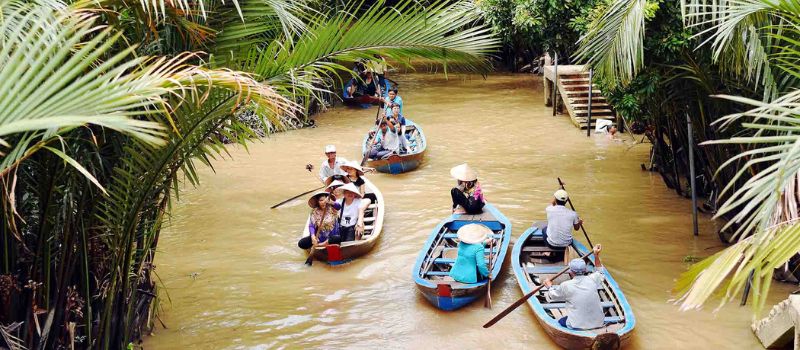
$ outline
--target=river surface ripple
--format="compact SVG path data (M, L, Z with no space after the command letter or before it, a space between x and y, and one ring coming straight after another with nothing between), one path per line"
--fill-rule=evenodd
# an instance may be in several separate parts
M722 248L709 217L700 217L700 237L691 236L691 203L665 187L658 175L641 171L639 164L648 162L648 145L633 146L629 134L624 145L599 137L588 138L564 116L555 117L543 103L541 78L523 75L455 76L406 74L393 76L400 84L405 114L423 127L429 142L425 163L414 172L395 176L376 174L370 176L385 196L387 212L383 236L370 255L336 269L317 262L311 269L303 265L305 254L295 246L309 210L303 198L273 211L269 206L319 185L303 168L309 162L318 167L325 144L333 143L347 159L360 159L360 140L373 121L376 109L359 110L339 106L316 118L318 127L273 135L244 149L230 147L234 160L214 161L214 169L200 169L201 187L184 191L161 238L156 262L163 287L161 293L161 318L169 329L160 327L143 343L146 349L417 348L455 349L470 348L556 349L525 304L488 331L480 326L522 295L509 265L492 289L494 310L484 309L482 300L455 312L442 312L429 305L418 292L410 275L413 262L432 228L449 213L450 168L466 160L477 170L487 198L513 222L513 235L517 238L532 221L541 218L560 177L564 180L594 242L604 244L603 259L633 307L637 323L630 349L752 349L761 348L749 328L751 309L731 305L715 313L716 302L699 311L681 312L669 301L674 281L687 267L686 256L707 257ZM785 297L794 286L776 283L767 306Z

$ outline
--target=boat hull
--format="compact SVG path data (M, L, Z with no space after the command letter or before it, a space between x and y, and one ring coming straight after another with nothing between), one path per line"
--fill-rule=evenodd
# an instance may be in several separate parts
M618 285L609 272L605 270L605 281L597 293L601 293L601 300L605 299L614 311L604 309L606 313L617 314L617 318L624 320L593 330L576 330L563 327L559 324L557 319L550 315L536 294L527 300L528 304L542 327L555 343L567 349L590 349L598 335L604 333L614 333L619 337L622 347L630 340L636 321L631 308ZM529 240L541 240L542 232L537 228L529 228L517 239L512 252L512 263L515 275L523 294L529 294L538 284L534 283L531 276L538 278L538 283L555 274L557 268L551 268L547 274L536 275L528 272L532 269L523 261L527 247L537 247L537 245L528 244ZM580 256L590 252L585 246L574 239L572 247ZM607 317L608 321L615 317ZM590 268L595 268L590 263ZM563 267L563 264L556 267Z
M511 222L493 206L487 203L484 209L484 213L479 215L466 215L454 214L445 219L436 226L430 235L417 259L412 273L416 286L426 300L439 309L446 311L451 311L461 308L486 295L487 284L494 281L501 273L511 236ZM457 242L455 233L462 225L477 223L485 225L493 231L497 244L492 247L490 258L492 262L490 272L490 279L475 283L460 283L449 278L448 272L457 254ZM489 254L489 247L485 252Z
M401 154L393 154L385 159L368 159L365 165L375 169L379 172L383 173L394 174L392 175L408 172L417 169L423 161L427 148L427 141L421 127L409 119L406 119L406 128L412 127L417 131L413 134L412 139L409 143L417 145L412 152ZM371 140L368 133L364 139L362 145L362 155L365 155L368 149L367 143Z
M378 241L382 233L383 223L385 211L384 200L381 192L370 180L364 177L365 184L367 193L374 193L377 202L370 205L371 215L365 217L365 221L370 220L364 225L366 226L364 238L360 240L343 242L339 245L331 245L324 247L317 247L310 249L309 254L313 254L315 260L326 262L331 265L339 265L347 263L358 257L366 254L372 250ZM309 236L308 223L308 219L304 228L303 238Z

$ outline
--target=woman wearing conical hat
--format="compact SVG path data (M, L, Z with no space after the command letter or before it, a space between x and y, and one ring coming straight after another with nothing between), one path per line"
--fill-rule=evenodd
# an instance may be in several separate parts
M489 274L485 257L484 248L485 242L491 233L491 230L482 224L468 224L463 226L458 230L457 235L459 240L458 247L458 254L455 262L449 274L454 280L463 283L476 283L486 279Z
M477 179L477 173L465 163L451 169L450 173L457 181L457 186L451 189L452 207L453 213L458 214L480 214L485 204L480 185Z

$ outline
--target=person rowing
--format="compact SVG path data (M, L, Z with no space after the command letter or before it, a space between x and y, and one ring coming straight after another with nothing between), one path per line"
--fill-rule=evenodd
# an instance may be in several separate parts
M601 245L597 244L593 249L595 272L589 273L586 262L580 258L573 259L569 263L569 274L572 279L555 286L549 278L543 282L548 289L546 293L550 300L566 301L567 315L558 320L560 326L578 330L588 330L603 327L605 315L598 291L605 279L604 269L600 259Z
M565 251L571 246L573 239L572 231L580 229L583 223L576 212L570 209L565 206L569 198L568 193L562 189L558 189L553 195L551 202L545 209L547 220L546 224L539 222L533 224L532 227L538 227L542 230L544 242L547 246L560 254L564 254L564 260L569 256Z
M325 191L319 191L310 197L307 204L312 208L312 212L309 218L308 227L310 235L300 239L297 246L302 249L310 249L316 246L323 246L329 244L338 244L342 241L339 232L339 226L338 213L339 205L334 202L333 195ZM311 264L308 260L306 264Z
M341 165L348 161L343 157L337 157L336 149L335 145L327 145L325 148L325 152L326 158L321 164L319 174L320 180L324 182L328 178L332 176L343 176L347 174L341 169Z
M485 200L483 196L481 187L477 179L477 173L465 163L452 168L450 172L451 176L457 180L457 186L451 189L452 211L455 214L479 214L483 212L483 208L485 204Z

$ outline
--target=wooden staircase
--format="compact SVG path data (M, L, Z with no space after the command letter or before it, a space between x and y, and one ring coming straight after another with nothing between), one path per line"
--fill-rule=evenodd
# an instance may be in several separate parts
M545 90L546 94L552 94L553 80L557 80L557 84L559 95L559 103L565 107L574 125L582 129L589 127L594 128L596 119L606 119L611 120L615 125L616 114L603 95L602 92L596 84L591 84L592 95L591 112L592 119L590 125L587 125L588 114L589 110L589 93L590 87L589 74L586 70L585 66L560 66L557 68L558 72L558 79L555 79L555 70L553 66L547 66L545 69ZM549 100L553 98L546 96L546 105L551 105Z

